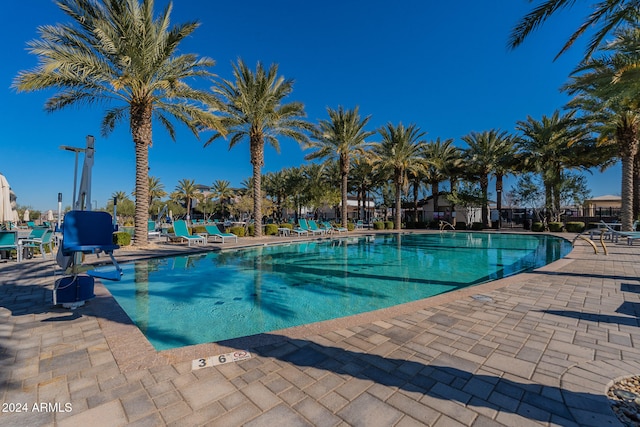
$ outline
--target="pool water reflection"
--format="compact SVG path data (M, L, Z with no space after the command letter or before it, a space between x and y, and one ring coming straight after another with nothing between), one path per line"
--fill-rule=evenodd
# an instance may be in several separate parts
M361 313L421 299L540 267L565 256L571 249L570 243L563 239L545 235L446 232L441 234L395 234L339 238L146 260L123 265L123 281L104 283L114 297L157 350L241 337Z

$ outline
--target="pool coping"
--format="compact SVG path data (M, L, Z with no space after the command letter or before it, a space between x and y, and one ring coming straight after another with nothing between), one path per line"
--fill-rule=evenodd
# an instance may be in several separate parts
M571 255L575 252L575 248L565 257L537 269L488 282L470 286L419 300L367 312L268 332L254 335L215 342L192 345L166 350L156 350L139 328L134 323L100 280L96 280L94 291L97 297L90 302L91 309L95 314L116 362L120 369L125 372L190 361L212 355L221 354L237 350L246 350L291 339L298 339L350 328L356 326L392 318L444 304L463 298L497 290L516 282L526 280L528 276L540 271L553 272L573 262ZM203 249L198 248L185 252L181 251L154 256L149 254L129 255L125 257L129 261L178 255L187 253L192 254L230 249L242 249L251 247L294 243L317 239L270 240L266 242L255 242ZM428 234L439 233L429 230L401 230L394 233ZM391 234L394 230L384 230L380 232L366 230L356 235L379 234ZM569 241L566 236L560 234L546 233Z

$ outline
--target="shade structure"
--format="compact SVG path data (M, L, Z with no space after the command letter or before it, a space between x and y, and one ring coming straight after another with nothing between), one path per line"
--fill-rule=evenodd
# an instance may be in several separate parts
M0 174L0 222L6 222L15 220L13 211L11 206L10 193L10 187L8 182L5 176Z
M52 210L50 208L47 212L46 217L47 221L53 221L54 219L54 215Z
M29 209L26 209L24 212L23 217L23 221L25 222L30 221L30 213Z

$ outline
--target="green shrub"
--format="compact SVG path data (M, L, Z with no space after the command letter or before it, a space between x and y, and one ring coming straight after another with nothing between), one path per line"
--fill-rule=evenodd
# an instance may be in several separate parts
M531 227L531 231L537 232L541 232L544 231L544 224L541 222L533 222L532 226Z
M554 232L562 232L564 227L564 224L560 222L549 222L548 225L549 231Z
M234 226L229 228L229 232L239 237L244 237L245 235L245 228L241 226ZM249 226L249 230L251 233L253 226Z
M373 226L374 230L383 230L385 227L385 223L381 221L377 221L373 223ZM347 224L350 225L352 225L352 223Z
M207 233L207 231L204 225L198 225L191 228L191 234L194 235L198 234L199 233Z
M287 228L291 230L292 228L293 230L293 224L287 223L283 223L278 225L279 228Z
M457 222L455 225L455 229L458 230L467 230L467 224L464 222Z
M114 244L121 246L127 246L131 244L131 235L127 232L114 232L113 235L112 240Z
M385 229L391 230L394 229L394 222L392 221L385 221L384 224Z
M473 222L471 228L472 230L476 231L483 230L484 228L484 224L481 222Z
M348 222L347 225L347 230L349 231L353 231L355 228L355 224L351 222Z
M565 226L567 232L575 232L580 233L584 231L585 229L585 223L583 222L567 222Z
M439 220L437 220L433 219L435 220L430 220L427 224L427 228L430 229L439 229L440 225Z
M265 229L265 235L277 235L278 233L278 225L276 224L266 224Z

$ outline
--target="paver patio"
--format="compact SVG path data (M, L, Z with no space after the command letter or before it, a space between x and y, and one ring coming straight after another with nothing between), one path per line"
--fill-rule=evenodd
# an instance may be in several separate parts
M501 426L619 426L605 395L607 387L617 377L640 374L640 300L640 247L609 243L609 255L597 254L581 240L568 257L542 269L420 301L357 316L240 339L156 352L102 286L96 283L96 298L74 311L52 306L53 262L40 259L0 264L0 426L158 426L239 426ZM193 370L191 361L235 350L249 349L253 357L243 361ZM119 261L150 255L143 251L115 251ZM166 245L157 251L195 250Z

